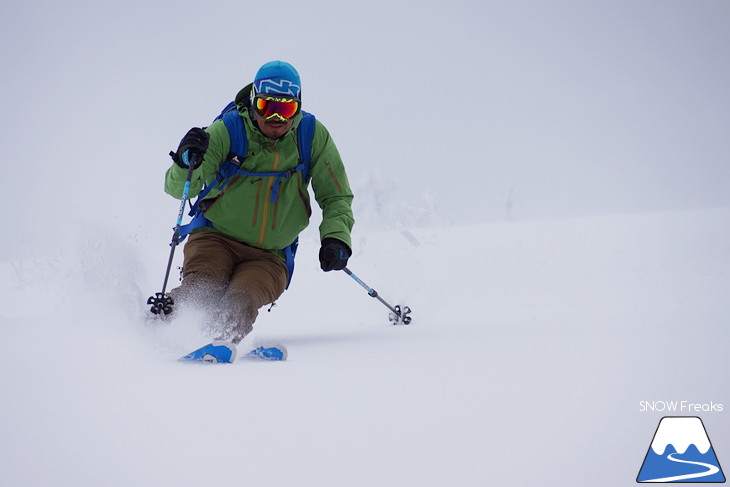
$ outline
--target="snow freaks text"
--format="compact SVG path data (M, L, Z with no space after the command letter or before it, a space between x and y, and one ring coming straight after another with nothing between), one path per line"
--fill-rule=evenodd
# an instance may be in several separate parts
M689 413L712 412L723 412L724 408L723 404L714 402L704 403L699 403L688 401L639 401L639 412L656 412Z

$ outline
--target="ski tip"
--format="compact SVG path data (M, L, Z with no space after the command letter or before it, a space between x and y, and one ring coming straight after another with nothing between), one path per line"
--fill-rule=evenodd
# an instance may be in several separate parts
M237 349L235 345L226 341L215 341L188 354L179 359L180 361L191 362L222 363L231 363L235 361L237 353Z
M273 344L260 344L246 354L246 358L258 359L272 361L285 361L288 357L288 350L283 344Z

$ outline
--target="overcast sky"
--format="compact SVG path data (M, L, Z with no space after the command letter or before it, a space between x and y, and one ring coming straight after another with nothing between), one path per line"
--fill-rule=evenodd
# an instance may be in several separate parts
M428 209L451 221L484 220L729 206L730 155L730 3L724 0L680 1L669 0L549 1L348 2L313 0L302 2L189 1L59 2L29 0L5 6L2 18L2 120L3 174L12 207L10 221L28 229L63 219L61 210L127 224L126 207L162 214L174 221L175 203L162 193L162 179L169 162L167 156L190 126L206 125L267 60L280 59L292 62L302 75L304 108L317 115L333 135L348 168L360 214L372 215L376 210L403 220L402 208Z

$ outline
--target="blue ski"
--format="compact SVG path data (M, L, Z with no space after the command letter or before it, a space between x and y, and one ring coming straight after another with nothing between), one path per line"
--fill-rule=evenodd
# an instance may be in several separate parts
M236 345L226 341L215 341L190 353L180 358L183 361L199 361L211 363L231 363L235 361L237 353ZM259 344L255 348L244 355L242 358L273 361L283 361L287 359L288 353L286 347L280 344Z
M245 356L246 358L259 359L274 361L283 361L287 359L288 353L287 348L280 344L263 344L248 352Z
M215 341L190 353L180 358L180 360L187 361L199 361L213 363L231 363L235 360L237 352L236 346L230 342L222 341Z

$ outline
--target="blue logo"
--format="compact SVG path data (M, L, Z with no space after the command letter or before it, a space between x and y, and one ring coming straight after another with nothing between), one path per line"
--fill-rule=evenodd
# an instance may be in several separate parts
M722 483L726 480L706 431L704 425L699 417L664 417L660 421L637 478L637 483L669 483L673 482L714 483Z
M269 79L260 81L256 89L257 93L271 94L288 95L296 97L299 97L301 89L300 86L286 79L277 80Z

